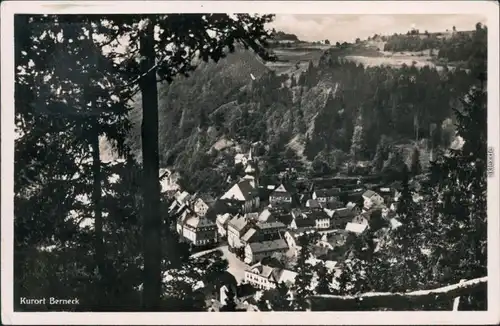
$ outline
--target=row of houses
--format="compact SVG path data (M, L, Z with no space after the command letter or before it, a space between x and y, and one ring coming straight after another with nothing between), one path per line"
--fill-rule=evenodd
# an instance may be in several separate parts
M186 239L197 245L203 245L216 242L220 239L227 239L230 248L245 248L247 244L259 242L284 240L280 231L287 229L296 229L311 228L323 230L332 229L346 229L359 234L364 231L366 224L352 219L360 214L384 206L384 197L373 190L365 190L361 188L350 190L355 198L363 198L359 203L349 203L345 205L341 202L339 197L343 190L339 187L331 187L327 189L310 189L309 193L300 193L285 184L264 186L259 184L258 169L250 151L241 161L235 157L235 163L245 165L245 176L235 183L217 200L203 198L196 195L191 196L185 192L178 191L169 210L178 216L177 231ZM390 188L380 188L381 193L385 192L385 197L394 195ZM250 246L248 252L255 252L256 245L252 251Z

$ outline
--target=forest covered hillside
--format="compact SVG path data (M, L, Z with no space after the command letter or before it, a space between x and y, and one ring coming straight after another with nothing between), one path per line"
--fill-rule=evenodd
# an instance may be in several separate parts
M268 157L279 153L286 154L298 169L311 170L316 174L342 172L346 163L369 162L373 172L379 170L391 160L387 146L399 147L402 160L408 162L416 146L425 167L431 153L447 147L453 142L452 108L459 107L459 99L478 78L473 71L462 69L438 69L429 66L403 65L399 67L387 66L364 66L346 58L353 55L377 55L377 50L357 43L333 46L321 51L316 60L305 61L307 67L294 74L287 74L267 66L250 51L239 49L217 63L204 63L188 78L179 78L169 85L161 85L159 90L160 108L160 154L162 166L181 172L183 188L218 194L227 187L226 178L234 173L232 168L235 152L248 150L250 144L264 144L255 148L259 155ZM131 113L136 128L130 143L137 153L140 147L140 109ZM475 45L486 49L485 29L479 26L469 39ZM270 170L285 168L283 163L278 166L263 167L263 175ZM275 49L279 60L281 51Z

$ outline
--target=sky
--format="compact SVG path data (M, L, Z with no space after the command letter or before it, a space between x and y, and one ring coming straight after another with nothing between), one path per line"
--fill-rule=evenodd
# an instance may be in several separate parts
M375 34L382 34L405 33L413 28L419 29L422 32L426 30L433 32L449 30L454 26L459 30L470 30L474 29L477 22L487 24L485 17L477 15L449 14L447 15L442 14L424 15L425 14L413 15L404 14L396 15L368 15L370 14L358 15L281 15L278 14L270 25L276 29L297 35L299 39L306 41L316 41L328 39L332 42L342 41L353 42L357 37L364 39Z

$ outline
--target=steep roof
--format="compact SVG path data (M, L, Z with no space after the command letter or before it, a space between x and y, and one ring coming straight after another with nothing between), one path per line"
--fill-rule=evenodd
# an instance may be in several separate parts
M251 185L251 181L247 180L243 180L236 184L231 187L220 199L232 199L240 201L246 201L251 199L258 195L256 189Z
M231 218L231 215L229 213L225 213L225 214L217 216L216 221L219 224L224 225L228 223Z
M308 199L306 203L306 207L317 208L321 207L320 203L316 200L312 199Z
M257 273L261 276L276 282L278 283L285 282L289 282L294 283L297 273L293 271L287 269L275 267L264 265L260 262L249 267L247 271L253 273Z
M175 199L180 203L184 203L188 198L189 200L190 194L188 192L184 191L182 192L177 192L175 196Z
M235 216L230 220L228 225L232 227L239 232L245 228L247 224L247 221L245 217L240 215L236 215L238 216Z
M374 196L375 194L376 196L376 192L375 192L371 190L368 190L364 192L362 196L368 198L370 198Z
M395 218L391 218L390 222L391 226L391 228L395 229L401 226L402 226L402 224L399 220Z
M246 242L249 242L256 233L258 231L254 228L250 228L242 237L241 239Z
M316 220L321 219L329 219L329 217L327 213L324 210L320 209L315 209L304 212L308 219L312 219Z
M297 273L293 271L286 269L278 269L280 270L276 271L276 275L275 278L278 283L288 283L286 282L294 283L297 275Z
M262 222L264 222L268 221L269 217L272 215L270 210L268 209L266 209L262 211L258 217L258 220Z
M255 167L254 167L252 162L248 162L248 163L244 171L246 173L254 173L256 171Z
M257 274L263 277L268 278L270 277L273 271L273 268L269 266L265 265L264 265L260 262L257 263L251 266L246 270L249 271L249 272Z
M249 245L253 253L269 252L272 251L287 249L289 247L288 246L285 240L281 239L278 240L268 241L261 242L251 243Z
M365 231L368 225L366 224L362 224L354 223L348 222L350 223L347 223L345 230L355 233L359 234Z
M295 223L298 229L303 228L312 227L316 225L315 219L310 218L298 217L296 218L295 219Z
M196 214L190 214L186 219L184 223L192 227L197 228L208 227L215 226L214 222L206 218L197 216Z
M284 185L285 184L281 184L274 190L277 192L289 192Z
M246 180L238 183L237 185L242 193L245 197L245 200L249 200L256 196L257 194L256 190L255 189L252 185L250 181Z

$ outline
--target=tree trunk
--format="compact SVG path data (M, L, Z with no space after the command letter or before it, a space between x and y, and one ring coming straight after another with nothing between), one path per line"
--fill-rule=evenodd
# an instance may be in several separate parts
M92 123L91 139L92 161L92 168L93 184L92 199L94 208L95 246L95 262L99 280L96 285L98 289L96 294L97 296L96 304L98 308L105 303L105 293L104 289L106 285L105 272L105 258L103 236L102 205L101 164L100 160L99 137L97 118L95 118Z
M98 309L101 309L104 304L106 304L106 288L107 284L104 240L103 235L102 206L102 187L101 164L100 158L99 135L100 133L98 120L99 116L92 117L91 126L90 144L92 153L92 169L93 184L92 197L94 212L94 226L95 230L94 234L95 240L95 263L97 271L98 280L96 283L97 288L96 295L96 305ZM93 30L92 26L89 26L89 38L90 42L93 42ZM92 53L94 53L95 48L91 48Z
M158 95L156 78L154 40L154 26L149 20L140 37L141 72L145 75L140 79L139 84L142 97L142 110L143 116L141 128L142 144L143 176L143 239L144 264L143 295L143 308L148 311L156 311L160 309L161 290L162 286L161 277L161 232L160 199L158 137Z

